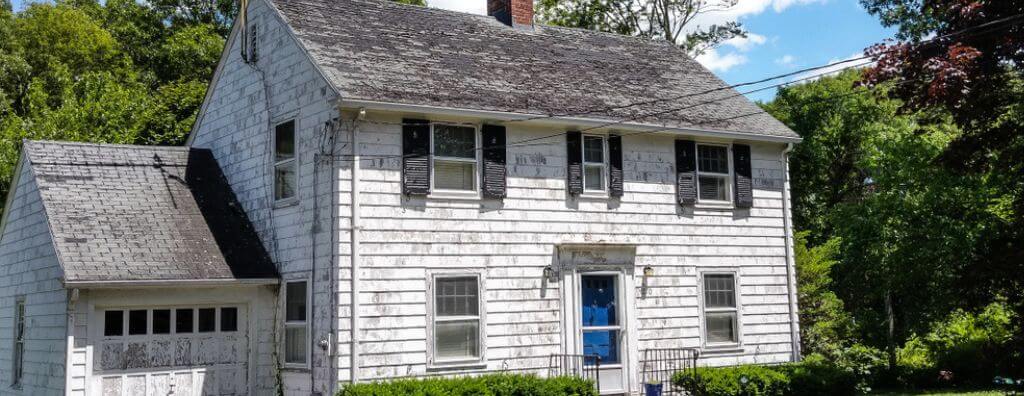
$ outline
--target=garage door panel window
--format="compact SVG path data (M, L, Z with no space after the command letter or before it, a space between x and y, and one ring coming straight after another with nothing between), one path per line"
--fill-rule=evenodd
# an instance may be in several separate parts
M152 334L171 334L171 309L159 309L157 310L153 310L153 323Z
M204 308L198 310L198 332L203 333L214 332L216 329L216 309L212 308Z
M286 365L304 367L308 364L308 346L306 341L308 337L308 293L306 281L292 281L286 283L285 292L285 335L284 356Z
M105 310L102 315L103 321L103 336L108 339L123 337L128 338L140 336L166 336L198 333L216 333L237 332L240 319L239 306L223 307L135 309L127 310Z
M117 310L115 311L106 311L104 314L104 336L111 337L122 336L124 333L124 311Z

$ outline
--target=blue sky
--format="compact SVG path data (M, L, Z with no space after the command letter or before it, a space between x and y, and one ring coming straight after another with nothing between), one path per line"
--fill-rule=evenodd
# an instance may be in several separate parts
M884 28L854 0L739 0L737 4L726 11L702 16L697 23L707 24L738 20L750 33L749 38L728 42L700 56L698 60L728 83L733 84L756 80L804 68L822 65L860 55L864 48L893 35L893 30ZM434 7L481 14L485 13L486 0L428 0L428 4ZM755 100L768 100L774 96L774 89L748 95ZM15 9L20 9L26 0L13 0ZM772 83L785 82L781 80Z

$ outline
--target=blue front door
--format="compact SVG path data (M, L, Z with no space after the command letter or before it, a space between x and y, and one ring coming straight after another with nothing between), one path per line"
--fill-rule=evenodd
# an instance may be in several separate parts
M580 277L580 320L579 335L586 364L592 366L599 363L600 389L601 393L620 393L625 390L625 372L623 342L624 307L620 299L622 290L621 279L619 274L597 273L592 274L582 273Z

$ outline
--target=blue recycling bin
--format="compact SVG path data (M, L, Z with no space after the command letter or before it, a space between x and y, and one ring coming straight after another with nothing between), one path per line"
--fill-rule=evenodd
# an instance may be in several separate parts
M661 383L655 384L647 383L645 386L645 396L662 396L663 384Z

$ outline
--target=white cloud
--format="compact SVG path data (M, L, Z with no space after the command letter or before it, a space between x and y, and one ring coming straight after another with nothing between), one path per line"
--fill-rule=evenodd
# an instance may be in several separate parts
M756 46L764 44L767 40L765 36L760 35L753 33L748 33L746 37L735 37L724 42L725 45L731 46L742 52L746 52Z
M791 55L787 54L779 58L775 59L775 63L782 66L792 66L795 62L795 57Z
M748 59L743 55L733 52L722 54L721 55L717 49L710 49L703 54L697 57L696 60L705 67L715 72L724 72L734 67L746 63Z

